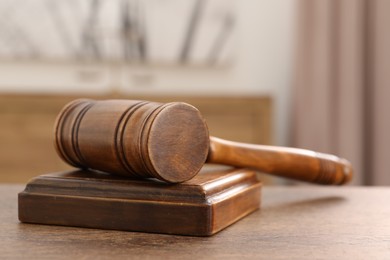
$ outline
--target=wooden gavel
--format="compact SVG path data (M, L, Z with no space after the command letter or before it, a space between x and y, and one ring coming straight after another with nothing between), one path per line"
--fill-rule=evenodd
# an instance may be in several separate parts
M199 111L189 104L177 102L163 104L162 103L133 100L108 100L100 101L81 99L72 102L65 106L57 118L55 128L55 144L57 152L64 161L76 167L93 169L120 175L143 178L155 178L172 183L182 182L190 179L197 174L205 162L230 165L237 167L253 168L262 172L297 180L321 184L344 184L352 178L352 166L347 160L331 155L301 149L249 144L228 141L209 136L208 128Z

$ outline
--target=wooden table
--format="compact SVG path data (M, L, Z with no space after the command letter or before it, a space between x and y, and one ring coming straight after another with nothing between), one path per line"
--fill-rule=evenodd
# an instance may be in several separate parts
M19 223L17 216L17 193L23 189L23 185L0 185L0 259L22 258L27 259L37 259L70 258L74 259L117 258L150 258L209 259L213 258L234 259L250 258L263 259L390 259L390 188L320 187L316 186L304 187L266 187L263 191L263 204L261 209L212 237L190 237L77 228L26 224Z

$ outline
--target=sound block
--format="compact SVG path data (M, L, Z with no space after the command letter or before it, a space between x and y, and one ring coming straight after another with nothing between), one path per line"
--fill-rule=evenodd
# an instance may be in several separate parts
M259 208L260 204L261 184L253 170L241 169L232 169L218 170L202 169L201 173L191 180L180 184L169 184L154 180L135 180L103 173L80 170L63 172L39 176L30 181L23 192L19 193L18 201L19 205L19 218L20 222L105 229L199 236L210 236L221 230Z

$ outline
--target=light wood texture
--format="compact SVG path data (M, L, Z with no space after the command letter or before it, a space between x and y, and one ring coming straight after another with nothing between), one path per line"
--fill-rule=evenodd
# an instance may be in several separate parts
M333 155L325 154L303 149L261 145L248 144L229 141L213 137L211 137L210 152L207 162L223 164L239 167L246 167L256 169L262 172L282 177L319 184L328 184L341 185L349 182L352 178L353 172L351 164L346 160Z
M121 230L200 236L210 236L239 220L259 208L260 202L261 183L258 179L254 171L242 169L211 170L204 168L201 173L191 180L182 184L172 185L162 182L146 180L134 180L120 176L89 171L70 171L44 175L35 178L28 183L25 190L19 194L19 218L22 222Z
M31 178L49 172L70 169L56 154L53 143L53 128L55 119L62 107L72 100L83 97L100 99L115 98L122 98L148 100L162 102L182 101L193 105L199 109L206 120L211 134L231 140L253 143L272 144L272 131L271 122L272 106L270 97L206 97L128 96L119 96L107 95L103 96L73 95L66 96L30 95L9 95L1 94L0 99L0 182L26 182Z
M233 225L211 237L191 237L130 232L25 224L19 223L17 213L17 193L24 189L24 185L0 185L0 256L5 259L91 259L134 258L195 259L353 259L388 259L390 251L389 247L390 227L388 219L390 215L390 205L388 201L390 194L390 188L332 187L264 187L261 210L255 212Z

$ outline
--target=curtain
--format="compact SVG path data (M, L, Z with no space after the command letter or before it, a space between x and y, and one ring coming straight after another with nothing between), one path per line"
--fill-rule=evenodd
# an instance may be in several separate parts
M335 154L350 160L356 169L353 184L390 185L390 0L298 0L298 23L295 79L293 89L292 116L292 133L291 138L292 146L300 147Z

